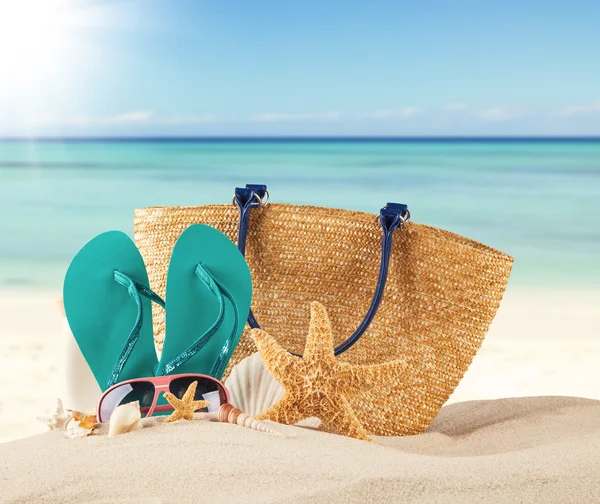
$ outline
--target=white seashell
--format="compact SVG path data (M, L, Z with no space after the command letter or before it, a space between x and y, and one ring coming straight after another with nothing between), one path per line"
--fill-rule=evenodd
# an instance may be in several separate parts
M279 432L272 429L264 423L250 416L246 413L235 407L232 404L228 403L221 406L218 413L218 421L221 422L235 424L254 430L279 435L283 435Z
M134 402L118 406L111 415L110 419L108 437L116 436L122 434L138 429L142 427L139 401Z
M53 415L47 416L37 417L37 420L43 423L51 430L57 430L66 431L69 424L73 418L73 413L69 411L65 411L62 400L59 398L57 401L57 407L55 412Z
M259 353L258 352L239 362L233 369L225 384L231 395L231 404L251 416L256 416L274 405L283 395L283 388L265 367Z
M88 429L82 428L78 426L75 427L68 430L64 432L65 437L69 438L70 439L80 438L89 436L93 432L94 428Z

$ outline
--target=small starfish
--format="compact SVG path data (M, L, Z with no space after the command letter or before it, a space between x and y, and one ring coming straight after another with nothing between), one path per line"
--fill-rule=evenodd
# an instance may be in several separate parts
M47 417L36 417L39 421L47 425L50 430L58 430L65 431L67 430L67 426L73 417L73 412L65 412L62 401L59 399L57 399L57 406L55 414Z
M377 365L355 365L339 362L334 355L333 339L330 321L324 306L315 301L311 305L311 320L303 358L292 355L279 345L274 338L262 330L254 329L251 334L266 367L284 388L284 396L276 403L255 419L266 419L290 425L309 417L318 417L327 431L372 442L352 408L348 398L361 392L369 390L404 371L407 363L402 360L396 360Z
M163 421L168 422L174 422L181 419L192 420L195 411L209 406L210 402L200 400L194 401L194 397L198 382L195 381L189 386L181 400L171 393L167 392L163 394L166 399L173 407L175 411Z

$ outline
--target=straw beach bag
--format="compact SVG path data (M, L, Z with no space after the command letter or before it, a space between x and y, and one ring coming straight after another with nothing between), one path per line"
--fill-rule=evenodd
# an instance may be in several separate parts
M253 278L252 308L247 325L223 378L227 377L233 365L257 351L249 336L249 327L262 327L291 352L302 354L308 329L310 302L319 301L327 308L332 323L337 356L341 361L356 364L380 363L400 358L409 361L408 370L399 383L382 383L351 402L367 432L377 435L415 434L425 430L458 384L479 348L500 304L512 266L512 257L474 241L440 229L412 222L406 205L388 203L378 215L339 209L281 204L269 204L266 186L250 185L236 190L233 204L192 207L156 207L135 210L135 239L147 266L151 288L162 297L165 293L165 278L172 248L180 234L191 224L202 223L215 227L234 241L246 256ZM159 351L164 340L164 312L156 310L153 315L156 341Z

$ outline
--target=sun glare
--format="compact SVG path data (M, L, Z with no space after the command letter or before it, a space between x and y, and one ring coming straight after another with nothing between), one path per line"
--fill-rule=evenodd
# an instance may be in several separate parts
M9 79L16 83L43 77L46 72L57 66L61 58L60 53L62 49L67 35L68 25L68 0L0 0L0 79Z

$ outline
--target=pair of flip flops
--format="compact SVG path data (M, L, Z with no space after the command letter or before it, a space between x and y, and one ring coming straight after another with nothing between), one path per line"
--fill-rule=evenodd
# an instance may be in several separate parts
M102 391L121 381L142 377L186 373L203 373L220 379L244 329L250 306L252 289L251 278L247 263L237 248L224 234L208 226L197 224L189 227L181 234L173 249L167 276L166 302L150 290L145 264L136 246L126 234L118 231L109 231L94 238L83 247L71 262L65 277L63 296L66 316L75 339ZM152 302L166 309L166 335L160 362L157 358L153 339Z

